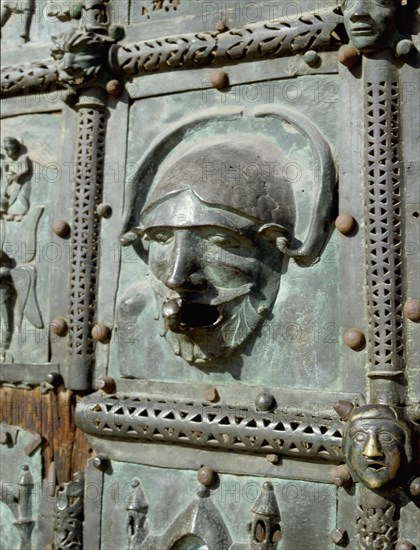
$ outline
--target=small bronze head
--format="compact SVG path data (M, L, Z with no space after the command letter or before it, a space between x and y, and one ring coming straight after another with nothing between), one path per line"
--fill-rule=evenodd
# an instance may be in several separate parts
M343 449L348 465L353 477L366 485L370 489L377 490L397 483L407 468L412 459L411 432L407 422L397 408L383 405L367 405L354 408L346 423L343 441Z
M393 37L397 35L396 18L397 0L343 0L341 7L344 18L344 24L352 46L363 53L375 51L379 50L388 46L392 46Z

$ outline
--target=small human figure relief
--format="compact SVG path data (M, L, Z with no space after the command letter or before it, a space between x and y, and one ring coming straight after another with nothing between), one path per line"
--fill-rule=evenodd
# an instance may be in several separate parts
M18 266L15 259L9 256L4 249L6 238L5 223L3 218L4 214L0 211L0 348L0 363L11 363L15 360L13 354L10 350L13 335L20 330L24 316L34 328L43 328L43 321L37 299L36 290L37 268L30 262L34 259L36 252L36 241L37 225L45 207L39 205L32 209L22 224L22 242L28 243L28 249L34 252L26 258L27 262Z
M30 186L33 173L33 164L27 153L26 147L18 139L9 136L4 138L3 145L7 159L2 154L1 179L0 213L5 221L21 221L28 211L30 207L30 194L31 190Z
M30 41L30 32L33 16L35 12L35 0L1 0L1 28L3 28L9 20L12 15L20 15L21 27L19 35L23 43Z

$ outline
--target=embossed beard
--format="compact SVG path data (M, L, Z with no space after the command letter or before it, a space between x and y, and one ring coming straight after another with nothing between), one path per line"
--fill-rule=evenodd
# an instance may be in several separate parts
M193 365L211 366L219 360L228 356L245 341L256 328L262 320L267 308L263 306L256 309L253 304L252 294L253 292L251 283L232 289L217 289L217 294L203 296L192 293L180 295L174 292L170 292L158 279L150 275L151 284L157 295L164 299L159 316L162 326L161 336L165 337L176 355L181 356L184 360Z

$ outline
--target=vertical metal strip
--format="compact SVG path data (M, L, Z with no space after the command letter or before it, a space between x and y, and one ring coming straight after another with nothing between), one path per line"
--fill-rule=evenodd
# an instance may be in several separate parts
M399 405L403 399L402 382L404 371L403 342L402 298L402 256L400 161L399 154L399 99L398 70L392 62L386 59L377 59L365 57L363 67L365 106L365 230L367 261L367 298L369 325L369 341L368 345L370 390L370 402L393 405Z
M77 106L79 116L78 135L76 154L76 170L74 186L74 206L71 250L69 312L69 330L70 362L67 385L70 389L83 390L89 388L91 367L94 355L94 343L91 336L91 332L96 312L97 279L98 273L100 219L95 209L101 201L105 152L105 141L107 114L102 90L96 88L83 93Z

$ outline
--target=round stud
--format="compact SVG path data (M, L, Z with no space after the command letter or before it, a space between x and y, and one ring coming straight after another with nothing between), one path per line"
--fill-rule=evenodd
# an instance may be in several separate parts
M106 393L114 393L116 389L116 383L115 381L112 377L106 376L99 380L99 381L97 385L98 389L100 389Z
M414 45L412 41L407 39L402 39L404 40L399 41L396 46L396 55L400 57L400 56L404 56L408 55L411 51L413 49Z
M54 233L61 238L67 238L70 234L70 227L68 223L66 221L62 220L55 220L52 227Z
M409 299L405 304L403 309L403 313L405 317L414 322L419 322L420 320L420 300L418 299Z
M124 27L120 25L112 24L109 28L109 35L116 40L122 40L125 36L125 31Z
M279 464L280 462L280 458L277 454L273 453L268 453L266 456L266 460L271 463L274 464Z
M413 544L407 540L401 540L397 542L395 546L395 550L415 550L415 548Z
M265 392L261 392L263 393L258 394L256 398L255 403L257 410L266 412L270 411L275 407L276 403L274 396L272 394Z
M309 50L304 53L303 58L307 65L314 68L320 65L321 59L317 52L314 50Z
M344 343L351 349L355 351L359 351L363 349L365 345L366 341L365 337L362 331L356 328L352 328L345 333L344 338Z
M228 29L227 28L226 24L222 21L218 21L215 26L216 31L220 32L224 32Z
M216 388L214 387L209 387L205 389L204 394L205 399L210 402L218 402L220 398L219 394Z
M415 497L420 496L420 477L416 477L410 484L409 487L410 494Z
M53 319L50 325L50 329L52 333L58 336L62 337L66 335L68 329L68 325L66 319L62 317L58 317Z
M103 343L107 343L109 341L111 334L111 329L106 325L102 323L98 323L93 326L91 333L91 335L94 341Z
M221 70L217 70L213 72L212 72L210 76L210 82L213 88L219 89L223 89L229 86L229 79L228 75L225 71Z
M118 80L114 79L109 81L108 81L106 85L106 90L109 95L114 97L118 97L121 93L123 89L123 86Z
M98 215L103 218L107 219L111 217L112 213L112 208L110 204L106 203L102 203L98 205L97 210Z
M198 470L197 477L199 483L205 487L209 488L213 486L216 482L218 477L217 473L209 466L204 465Z
M349 68L353 66L359 62L360 56L359 52L354 48L348 45L344 45L339 49L338 56L338 61L345 66Z
M347 235L352 232L355 227L356 223L355 220L350 214L344 213L345 214L341 214L336 218L335 222L335 226L337 230L341 233L345 235Z
M331 532L331 540L332 540L334 544L338 545L344 543L347 537L347 533L345 530L341 529L336 529Z
M108 457L104 454L100 453L93 459L93 463L94 467L102 471L105 471L108 467L110 462Z

